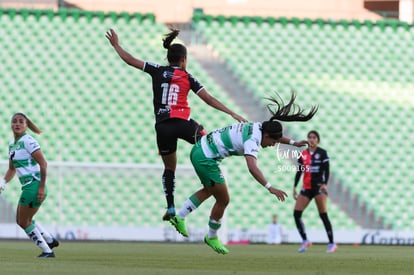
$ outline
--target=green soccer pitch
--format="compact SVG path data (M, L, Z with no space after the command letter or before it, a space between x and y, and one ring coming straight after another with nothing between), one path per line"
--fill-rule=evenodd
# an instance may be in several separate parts
M326 245L313 245L306 253L298 254L296 245L229 245L230 252L227 256L217 254L204 244L172 243L111 242L68 242L62 241L60 246L55 249L56 259L39 259L35 257L41 252L29 241L8 241L2 240L0 244L1 249L0 266L1 274L13 275L30 274L69 274L73 275L88 274L114 275L131 274L277 274L311 274L315 275L342 274L413 274L413 247L389 246L362 246L340 245L335 253L329 254L325 253Z

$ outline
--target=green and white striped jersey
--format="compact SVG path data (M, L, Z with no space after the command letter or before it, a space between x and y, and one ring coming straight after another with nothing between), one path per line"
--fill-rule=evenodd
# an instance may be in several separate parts
M237 123L214 131L202 137L200 141L205 156L209 158L224 158L231 155L236 155L240 156L245 155L250 155L257 158L262 138L261 125L260 121L255 123Z
M36 161L32 157L32 153L40 149L40 145L30 134L25 134L15 142L14 140L10 141L9 146L9 157L12 162L20 181L22 185L30 184L33 178L40 180L40 167Z

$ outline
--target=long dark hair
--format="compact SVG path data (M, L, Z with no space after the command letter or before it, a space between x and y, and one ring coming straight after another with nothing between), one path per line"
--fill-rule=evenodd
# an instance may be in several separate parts
M187 50L185 46L177 43L171 44L173 40L177 37L180 32L178 29L170 28L171 32L167 34L165 34L165 38L163 40L163 47L168 50L167 55L167 59L170 64L178 64L182 58L187 56Z
M315 115L318 110L318 105L313 105L310 109L308 113L305 113L305 110L295 103L296 95L293 91L291 97L288 103L285 105L283 100L276 92L277 98L271 96L266 98L268 100L272 102L267 105L267 109L268 109L272 115L269 120L270 121L276 120L283 121L307 121L311 119Z
M293 91L289 102L285 105L283 100L276 92L277 98L273 97L268 97L267 100L272 101L266 106L272 115L269 120L262 122L262 132L267 133L271 137L275 139L280 139L283 135L283 128L281 124L278 120L283 121L307 121L311 119L315 114L318 110L318 106L312 106L308 113L306 115L304 109L294 103L296 98L296 95Z

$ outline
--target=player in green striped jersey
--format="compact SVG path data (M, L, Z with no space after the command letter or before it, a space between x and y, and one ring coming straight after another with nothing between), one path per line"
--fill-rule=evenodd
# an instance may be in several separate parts
M209 230L204 239L205 243L218 253L223 254L228 254L228 250L217 237L217 232L221 225L220 221L228 204L230 199L225 180L219 166L222 159L232 155L239 156L244 156L249 171L256 180L280 201L284 201L287 194L283 191L273 187L267 180L257 165L257 158L260 147L266 147L273 146L277 143L289 144L299 147L306 145L308 141L304 140L298 142L283 136L283 128L279 121L306 121L311 119L317 111L317 106L313 106L306 115L304 110L295 104L295 94L292 93L291 99L286 105L273 98L268 98L273 103L268 105L268 109L272 113L272 117L268 121L251 123L238 123L216 130L201 138L193 147L190 157L193 165L203 187L192 195L187 200L176 216L170 220L171 224L184 236L188 236L184 221L185 217L199 206L203 202L212 195L216 201L211 211L209 222Z
M0 179L0 192L4 190L8 182L17 174L22 187L22 192L19 201L16 213L16 219L17 223L35 243L42 251L38 258L51 258L55 257L52 248L58 246L59 242L48 233L40 224L35 222L33 218L36 213L47 196L46 180L47 170L47 163L40 148L39 143L30 135L26 133L27 128L40 135L41 131L24 113L17 113L12 116L11 123L11 127L14 138L9 145L9 166L4 178Z

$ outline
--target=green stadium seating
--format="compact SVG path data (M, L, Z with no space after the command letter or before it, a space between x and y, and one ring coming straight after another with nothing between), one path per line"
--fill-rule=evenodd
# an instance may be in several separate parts
M8 103L1 111L3 133L10 133L9 125L10 116L17 111L23 111L41 127L44 133L38 137L48 161L129 163L161 164L156 148L150 77L124 64L110 46L104 35L111 26L118 31L122 43L129 50L146 60L164 64L165 52L161 44L162 34L169 32L165 26L156 22L151 14L109 14L68 10L52 11L1 10L0 24L5 31L3 39L15 42L5 44L6 49L0 53L5 69L0 82L4 92L0 95L1 100ZM76 225L81 224L126 225L130 224L159 225L164 203L159 171L150 178L143 176L134 177L134 182L129 182L129 177L124 175L100 177L93 172L73 173L66 177L59 169L51 167L49 178L50 195L39 217L46 224ZM192 106L195 110L194 117L210 130L222 126L220 122L233 123L232 117L214 111L194 95L191 95ZM192 64L188 67L211 92L230 107L241 112L214 81L208 78L200 65ZM181 195L177 200L177 204L184 201L199 186L193 174L187 181L186 189L180 188ZM20 191L15 179L4 195L15 204ZM188 156L191 146L180 142L179 164L189 164ZM102 184L116 187L112 190L94 189ZM198 222L205 226L208 206ZM106 192L115 192L116 198L109 198ZM104 207L104 213L98 206ZM146 213L139 213L144 208Z
M38 137L48 161L95 163L99 162L161 164L156 148L150 77L124 64L117 56L103 34L110 28L117 29L122 44L130 52L147 60L163 64L165 53L161 46L162 34L169 32L165 25L156 23L152 14L107 13L69 10L47 11L2 10L0 22L4 39L15 43L6 43L0 57L7 70L0 79L0 85L6 90L0 96L5 106L1 111L1 131L8 134L10 116L17 111L23 111L41 127L44 133ZM107 173L101 169L75 169L50 167L49 185L50 195L38 217L43 223L55 225L159 225L164 203L159 173L147 175L141 171L126 173L117 170ZM234 60L227 59L229 65L237 72L246 72L243 78L248 84L257 79L258 96L268 93L274 87L288 91L303 81L303 77L318 63L311 59L306 66L292 54L287 54L292 49L300 50L300 43L323 40L323 36L318 34L318 29L311 25L314 33L303 38L299 32L291 36L290 32L302 27L302 22L283 19L248 17L241 20L233 17L229 22L221 17L217 22L213 16L197 22L215 48L224 56L234 54ZM248 173L243 158L231 158L223 162L232 202L227 212L228 226L266 228L272 214L277 213L286 228L295 228L292 213L294 200L290 198L286 203L279 203L256 183ZM202 123L208 131L235 122L230 117L207 106L196 95L190 95L194 118ZM193 57L189 56L188 70L200 80L210 92L232 109L242 114L242 110L208 75ZM275 173L275 165L284 165L275 161L275 152L271 149L262 152L261 163L264 173L285 190L291 190L293 176L291 172ZM178 206L200 186L195 176L177 172L177 201ZM330 217L337 228L359 228L340 208L330 204ZM208 214L213 201L211 200L188 219L190 226L206 227ZM315 72L313 79L306 79L311 84L313 93L305 96L308 103L315 102L323 88L318 86L319 75ZM311 208L306 215L307 229L324 228L315 209ZM190 164L188 156L192 146L180 141L178 155L179 164ZM16 202L20 191L16 181L4 194L9 201ZM261 50L254 55L251 39L257 31L262 42L253 44ZM265 60L279 57L278 65L255 61L256 57ZM267 64L269 73L263 74L260 63ZM307 59L317 53L311 52L299 56ZM283 77L274 80L272 70ZM268 36L274 28L278 30L278 35ZM299 135L303 133L293 128L291 132ZM285 52L293 61L283 59ZM327 118L332 126L336 118ZM268 45L278 50L267 51ZM266 26L262 32L258 24ZM291 81L300 71L299 78ZM247 63L253 68L246 70ZM350 96L348 102L355 102ZM331 33L331 28L323 33Z

